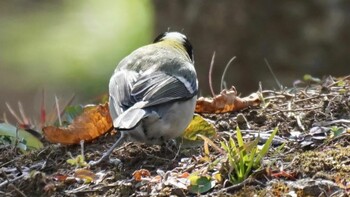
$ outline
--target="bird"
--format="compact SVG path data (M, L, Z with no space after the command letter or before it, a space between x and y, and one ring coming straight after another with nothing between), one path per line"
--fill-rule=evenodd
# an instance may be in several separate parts
M109 109L114 129L120 132L120 136L108 151L107 150L99 160L89 162L90 166L97 165L106 160L116 161L108 158L114 149L126 141L133 141L142 142L148 144L161 144L167 141L175 138L181 136L193 117L197 98L198 88L198 81L194 61L193 49L189 40L184 34L177 32L164 32L155 38L154 43L138 48L120 61L109 81Z

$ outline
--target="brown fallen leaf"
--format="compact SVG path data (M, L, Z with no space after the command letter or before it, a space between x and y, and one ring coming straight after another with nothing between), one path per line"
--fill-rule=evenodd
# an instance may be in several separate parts
M138 182L142 181L142 178L146 177L150 177L151 176L150 172L146 169L139 169L141 170L136 170L133 174L134 180Z
M65 174L61 174L60 173L52 175L52 178L56 181L64 182L68 177L69 176Z
M187 178L191 175L187 172L185 172L183 173L177 177L181 178Z
M197 101L195 111L197 113L223 113L235 111L240 110L246 108L250 106L255 106L259 105L261 101L258 94L257 93L253 93L247 97L241 98L237 96L237 92L234 86L233 86L228 90L222 90L221 93L213 98L208 98L200 97Z
M102 135L112 128L112 122L111 118L109 114L108 103L91 107L85 107L82 114L76 117L70 125L66 127L62 127L48 126L43 128L43 132L46 140L52 143L59 143L68 145L73 144L78 144L82 140L86 141L90 141Z
M84 180L84 182L90 183L97 179L97 177L95 173L89 170L85 169L77 169L76 171L75 169L74 177Z

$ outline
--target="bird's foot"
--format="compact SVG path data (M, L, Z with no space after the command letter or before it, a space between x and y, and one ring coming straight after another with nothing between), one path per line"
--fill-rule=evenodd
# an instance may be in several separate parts
M100 159L96 161L90 161L88 164L90 167L99 165L100 164L104 162L105 161L101 159L103 158Z
M179 150L179 147L177 143L174 139L169 140L165 141L165 146L167 149L168 150L173 153L176 153L176 155Z
M90 168L92 166L96 166L101 164L102 163L107 162L107 163L115 166L119 168L120 170L123 166L123 164L120 159L114 158L116 159L111 159L107 156L103 155L99 160L95 161L90 161L89 164Z
M113 159L109 159L108 163L118 168L118 169L122 169L123 168L123 164L121 160L117 158Z

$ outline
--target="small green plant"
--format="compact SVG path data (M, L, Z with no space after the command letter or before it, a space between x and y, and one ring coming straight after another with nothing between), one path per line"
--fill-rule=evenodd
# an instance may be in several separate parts
M332 133L331 132L331 137L333 138L339 136L345 132L347 130L342 127L332 126L330 129Z
M66 162L71 165L79 167L84 167L88 166L87 162L85 160L84 155L79 155L75 157L73 157L69 152L69 154L71 158L72 159L67 159L67 161Z
M262 158L265 156L272 143L272 141L278 130L277 126L263 146L261 150L258 149L259 135L254 141L248 142L244 142L240 129L237 127L236 131L236 135L238 146L230 136L229 142L225 140L220 143L222 147L227 154L228 162L229 170L228 168L229 177L229 181L233 184L239 183L245 180L250 174L253 169L258 169L260 166Z

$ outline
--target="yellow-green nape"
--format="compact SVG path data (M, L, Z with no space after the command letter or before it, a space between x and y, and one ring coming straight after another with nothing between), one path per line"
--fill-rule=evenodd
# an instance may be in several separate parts
M172 40L177 42L181 44L185 49L192 61L193 61L193 48L187 37L183 34L178 32L165 32L156 37L155 41L154 39L154 43L155 43L168 40Z

